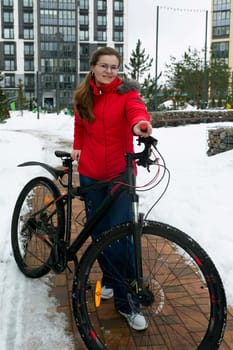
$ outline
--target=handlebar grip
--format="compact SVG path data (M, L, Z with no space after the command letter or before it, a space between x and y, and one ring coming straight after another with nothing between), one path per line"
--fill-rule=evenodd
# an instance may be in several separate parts
M148 123L141 123L140 126L141 131L143 132L147 132L148 125L146 124Z

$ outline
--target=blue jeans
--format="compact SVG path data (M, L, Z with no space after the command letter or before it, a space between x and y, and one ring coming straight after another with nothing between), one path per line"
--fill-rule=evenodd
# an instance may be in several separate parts
M98 260L103 273L102 284L106 286L114 289L114 301L116 309L126 313L130 313L131 309L128 298L128 293L122 282L126 279L132 282L135 278L135 265L133 245L131 237L125 237L104 250L104 254ZM92 238L95 239L103 232L112 228L112 227L123 223L132 221L132 214L131 203L127 193L123 192L113 203L97 225L94 232L92 232ZM98 208L112 188L113 184L106 183L106 185L100 188L91 191L84 196L87 220L89 220ZM94 183L97 181L81 175L80 176L80 185L84 187ZM133 308L139 309L137 300ZM112 275L114 275L114 280L110 280ZM117 278L116 275L116 269L117 271Z

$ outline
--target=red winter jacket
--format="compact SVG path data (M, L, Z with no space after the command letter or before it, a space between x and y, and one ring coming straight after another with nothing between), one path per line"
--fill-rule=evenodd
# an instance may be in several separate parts
M75 112L74 139L73 150L81 150L78 166L79 173L90 178L97 180L102 180L107 178L116 176L120 173L125 170L125 160L124 156L126 152L133 152L133 136L132 129L135 124L142 120L150 120L150 117L142 100L138 92L138 83L132 80L121 81L118 77L109 84L104 84L97 87L93 79L90 84L93 91L94 97L93 111L95 118L95 122L89 122L80 118L77 111Z

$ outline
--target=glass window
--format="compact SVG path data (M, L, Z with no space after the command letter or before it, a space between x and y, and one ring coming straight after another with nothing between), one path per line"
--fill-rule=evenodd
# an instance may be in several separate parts
M88 30L80 30L79 35L79 37L80 41L84 41L89 40L89 34Z
M34 88L35 80L34 74L25 74L24 77L24 84L25 88Z
M34 53L34 47L33 43L24 43L24 55L27 56L32 56Z
M15 75L13 74L9 75L11 74L7 75L9 74L5 74L4 77L4 81L5 87L15 87Z
M88 9L89 5L89 1L87 0L80 0L79 3L79 8L82 9Z
M80 71L89 71L90 67L89 66L89 62L85 60L80 60Z
M27 28L25 28L24 31L24 39L33 39L34 37L33 29Z
M24 23L28 24L32 24L33 22L33 13L31 13L25 12L23 16L24 18Z
M104 16L98 15L97 18L97 25L104 25L104 27L107 23L107 19L105 15Z
M32 59L25 59L24 62L24 70L27 71L34 71L34 60Z
M26 7L33 7L33 0L23 0L23 6Z
M57 25L58 21L57 14L57 10L46 9L42 9L40 12L41 24L46 25Z
M75 26L76 22L75 13L74 11L59 11L59 25L74 26Z
M80 47L80 55L89 57L89 46L84 44L81 44Z
M2 6L13 6L13 1L15 0L3 0L2 4L4 5Z
M13 11L3 11L3 22L6 23L13 23Z
M97 31L97 40L100 41L106 41L107 40L107 36L106 31Z
M114 10L117 11L123 11L123 1L114 1Z
M79 21L81 25L88 25L89 23L89 16L87 15L80 15L79 17Z
M4 70L7 71L13 71L17 70L15 68L15 60L11 59L6 59L4 62Z
M14 32L13 28L4 28L3 31L3 38L6 39L14 39Z
M212 48L212 57L215 58L228 58L229 54L229 42L227 41L225 42L217 42L213 43Z
M4 43L4 55L14 55L15 53L15 45L12 43Z
M213 3L213 7L214 11L217 10L223 10L230 9L231 4L231 0L214 0Z
M113 36L113 40L116 41L123 41L123 32L119 31L114 31Z
M97 10L106 10L107 6L106 5L106 1L104 0L97 0Z
M117 26L118 28L118 26L122 27L123 25L123 16L114 16L114 26Z

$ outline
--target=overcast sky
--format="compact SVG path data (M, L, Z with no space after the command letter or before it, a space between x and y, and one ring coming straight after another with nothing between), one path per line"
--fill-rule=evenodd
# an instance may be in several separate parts
M182 57L183 53L190 47L201 51L205 46L206 18L206 11L208 11L208 39L209 39L211 19L211 0L129 0L128 11L129 15L128 22L129 54L135 49L137 40L140 39L143 47L150 56L155 58L156 50L156 24L157 6L159 6L158 55L158 74L164 70L164 64L170 62L170 56L174 56L178 59ZM152 73L156 72L154 66Z

